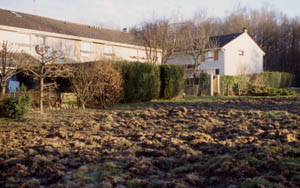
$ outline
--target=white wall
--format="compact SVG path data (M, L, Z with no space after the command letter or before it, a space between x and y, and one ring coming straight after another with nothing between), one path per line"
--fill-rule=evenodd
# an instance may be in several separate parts
M223 64L224 58L224 53L220 48L218 51L218 59L217 61L211 60L207 60L206 58L205 62L201 62L199 57L199 64L198 70L206 72L210 74L215 74L215 70L218 69L220 70L219 74L222 75L224 74L224 62ZM188 56L181 54L175 54L168 60L167 64L174 64L181 65L190 64L194 64L194 60L193 60L192 56Z
M214 61L215 60L210 60L210 61L206 59L206 61L204 62L200 62L200 68L198 69L202 70L206 70L207 73L211 74L215 74L215 70L218 69L220 70L219 74L222 75L224 74L224 53L220 48L218 51L218 60Z
M247 74L258 73L263 71L263 59L264 53L259 47L256 43L247 33L244 33L223 47L225 50L225 67L224 74L227 75L234 75ZM244 55L243 56L239 55L240 51L244 51Z
M99 40L59 34L26 29L17 28L4 26L0 26L0 44L5 40L10 44L12 51L18 52L23 51L33 56L37 56L34 47L39 44L44 44L50 46L52 49L64 52L67 59L78 62L93 61L102 59L106 58L107 59L122 60L147 62L146 53L144 47L140 46L133 45Z

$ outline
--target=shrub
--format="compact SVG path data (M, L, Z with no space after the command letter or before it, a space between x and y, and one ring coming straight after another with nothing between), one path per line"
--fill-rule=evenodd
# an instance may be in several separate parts
M199 80L199 84L200 86L199 85L200 95L202 96L206 95L210 95L210 75L206 73L201 73L203 74L200 74Z
M184 80L184 90L190 94L194 95L195 93L193 86L196 85L196 86L198 85L200 87L194 87L198 90L197 91L196 93L202 96L210 95L210 75L206 73L201 73L199 77L195 79L193 78L188 78ZM193 89L193 91L189 91L192 89Z
M116 69L114 67L112 63L113 62L105 62L101 61L96 64L95 65L95 69L97 70L99 79L97 83L98 87L98 88L94 97L95 101L94 99L95 104L103 108L108 107L106 106L111 106L119 102L121 98L121 94L123 89L122 86L122 82L123 82L121 73Z
M11 118L18 118L29 112L31 108L32 99L31 99L30 95L24 92L23 92L21 96L13 97L4 99L2 102L3 103L2 110L3 115L8 117Z
M263 74L264 80L265 85L274 88L284 88L291 87L294 82L295 78L295 75L290 73L282 72L264 72L260 74Z
M241 95L265 96L269 96L290 95L294 95L293 91L283 89L277 90L280 88L284 88L291 87L294 81L295 77L293 74L281 72L264 72L264 73L248 75L232 76L221 76L221 92L223 95L233 93Z
M184 70L182 66L174 65L161 65L160 68L160 74L161 84L160 97L165 99L169 99L173 97L178 96L182 89L184 80L183 79L184 74Z
M155 65L152 63L130 62L125 61L121 61L116 64L122 75L123 79L123 102L138 102L149 101L153 99L158 98L160 93L160 71L159 66Z
M228 96L233 94L234 92L234 88L237 88L238 80L236 76L229 76L221 75L220 78L220 91L222 95L228 95Z
M74 73L71 78L72 88L76 94L80 103L80 105L84 110L86 103L92 103L93 105L97 105L103 108L109 105L112 105L119 102L121 94L122 88L122 79L119 71L115 69L111 62L99 61L91 62L83 64L79 64L74 66Z
M249 92L248 95L255 96L286 96L297 95L297 92L294 90L281 89L268 87L264 86L266 87L260 88L262 89L258 92Z

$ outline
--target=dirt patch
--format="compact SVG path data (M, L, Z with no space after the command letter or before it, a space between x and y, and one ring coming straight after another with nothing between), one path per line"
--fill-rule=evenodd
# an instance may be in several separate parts
M182 103L156 104L148 107L126 110L101 110L88 112L68 111L57 111L41 117L36 114L32 114L17 122L7 121L0 126L0 187L116 187L120 188L129 187L296 187L300 187L300 128L300 98L295 98L258 98L223 100L212 103Z

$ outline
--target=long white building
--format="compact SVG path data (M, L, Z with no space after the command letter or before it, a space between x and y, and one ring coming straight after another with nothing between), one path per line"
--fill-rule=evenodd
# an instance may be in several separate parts
M62 21L44 17L22 13L8 10L0 9L0 43L7 40L12 50L25 52L33 56L37 56L34 46L42 44L48 46L54 50L63 52L67 61L81 62L92 61L102 59L124 60L145 62L149 59L144 46L138 43L134 37L126 31L122 32L120 31L107 29L91 26ZM158 63L160 63L161 55L159 51L157 54Z

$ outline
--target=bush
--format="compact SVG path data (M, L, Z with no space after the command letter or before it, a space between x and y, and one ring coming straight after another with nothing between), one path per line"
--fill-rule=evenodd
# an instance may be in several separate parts
M119 102L121 98L121 94L123 89L122 86L122 82L123 82L121 74L118 70L114 68L112 62L107 62L101 61L96 64L94 68L97 70L99 79L97 83L96 84L98 85L98 89L96 91L94 98L96 100L92 101L97 105L103 108L108 107L106 106L111 106Z
M210 75L206 73L201 73L203 74L200 74L199 81L200 87L199 85L200 95L203 96L210 95Z
M229 76L221 75L220 78L220 91L222 95L226 95L228 96L233 94L237 91L236 90L238 83L238 78L235 76Z
M3 115L10 118L18 118L29 112L31 108L32 99L31 99L30 95L24 92L21 96L8 98L5 99L1 102L3 103L2 110Z
M197 88L197 92L196 93L202 96L205 96L210 95L210 75L206 73L201 73L199 77L195 79L193 78L188 78L184 80L184 90L189 93L187 94L195 95L195 91L194 91L193 84L197 86L198 84L199 88L195 87L196 90ZM193 91L189 91L192 89Z
M237 94L241 95L245 95L260 96L260 95L267 96L291 95L294 93L287 90L277 90L280 88L284 88L291 87L294 81L295 77L293 74L281 72L264 72L259 74L246 75L234 76L221 76L221 93L224 95Z
M158 98L160 94L160 84L161 86L160 77L160 71L159 66L155 65L152 63L130 62L124 61L119 61L116 65L120 71L122 75L123 79L123 102L138 102L149 101L153 99Z
M184 74L184 70L182 66L174 65L161 65L160 68L160 74L161 84L160 97L165 99L169 99L171 98L179 95L182 89L184 80L183 78Z
M81 107L84 109L87 102L93 105L99 106L103 108L112 105L120 101L122 89L122 80L121 75L119 71L115 69L111 62L99 61L92 62L81 64L76 65L73 67L74 75L70 78L72 85L72 89L76 94Z
M268 87L264 87L258 92L249 92L248 95L253 96L290 96L297 95L297 92L294 90L281 89Z
M295 75L290 73L282 72L264 72L260 74L263 74L264 80L265 85L272 88L284 88L291 87L294 82L295 78Z

